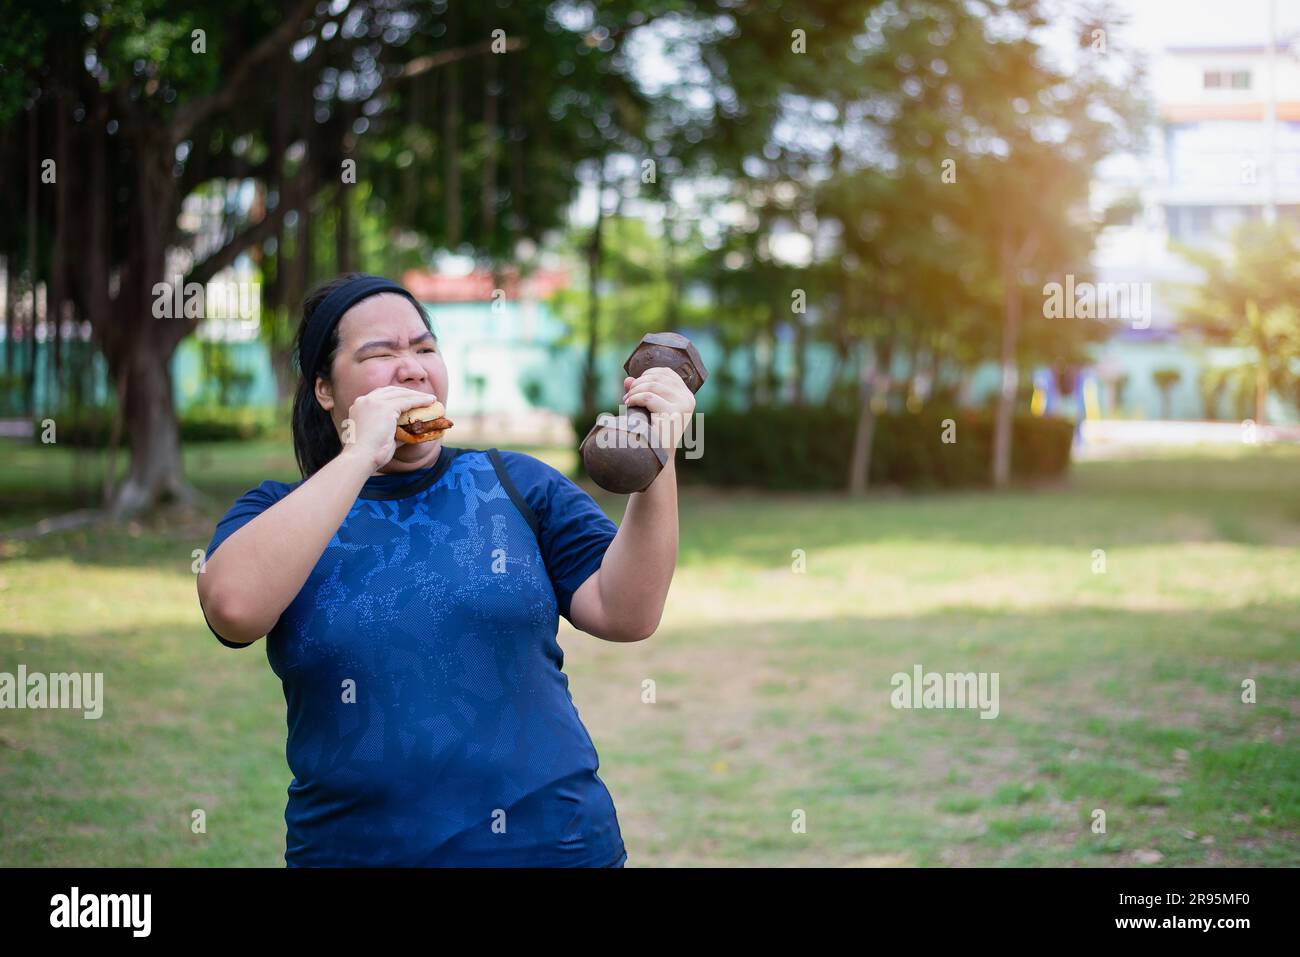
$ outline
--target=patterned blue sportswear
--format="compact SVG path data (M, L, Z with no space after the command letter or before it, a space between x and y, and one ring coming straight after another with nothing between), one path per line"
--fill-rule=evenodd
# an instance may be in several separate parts
M287 866L397 866L552 867L622 866L626 855L611 795L597 774L598 756L569 692L557 635L559 614L569 619L571 596L598 567L617 528L588 494L556 469L521 452L442 447L435 465L414 472L371 476L300 591L265 638L267 661L282 682L287 708L287 759L292 776L285 813ZM240 497L216 526L208 557L236 530L301 485L267 481Z

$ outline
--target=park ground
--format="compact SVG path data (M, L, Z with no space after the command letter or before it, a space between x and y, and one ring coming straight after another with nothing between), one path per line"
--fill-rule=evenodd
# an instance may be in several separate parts
M571 689L618 810L631 866L974 865L1082 866L1295 865L1300 862L1300 751L1294 742L1300 694L1300 447L1243 446L1074 464L1068 479L1053 486L950 494L873 493L867 500L682 488L680 565L659 632L632 646L603 642L560 625ZM96 456L10 440L0 454L0 671L105 671L105 715L94 721L70 711L0 711L0 866L283 866L286 785L284 700L261 643L240 651L221 647L205 627L196 599L192 550L206 546L216 519L237 495L266 478L296 478L285 441L188 447L187 473L210 499L208 508L108 529L93 526L26 539L2 535L67 510L100 481ZM936 672L998 672L1000 709L992 721L971 710L897 710L890 706L891 676L919 665ZM529 452L565 468L572 451L534 448ZM193 809L206 810L207 833L191 833ZM597 496L617 522L623 500ZM1245 681L1254 682L1256 702L1242 702ZM1105 811L1105 833L1094 832L1095 810Z

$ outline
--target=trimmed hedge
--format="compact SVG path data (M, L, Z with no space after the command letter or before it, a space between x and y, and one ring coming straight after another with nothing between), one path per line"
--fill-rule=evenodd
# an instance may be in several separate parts
M702 456L687 460L684 450L678 450L678 476L681 482L790 491L841 490L846 486L858 412L844 407L797 407L781 406L743 411L715 411L702 414ZM989 411L972 409L948 410L928 409L918 413L884 413L876 416L869 484L924 488L982 487L991 483L993 417ZM1058 477L1068 470L1075 423L1065 418L1022 416L1013 419L1012 474L1020 480ZM945 419L955 420L955 442L948 444L941 441ZM576 417L573 422L579 440L588 433L592 422Z
M275 412L269 408L255 407L240 407L226 408L205 406L188 409L181 415L180 432L182 442L219 441L235 441L255 439L266 433L275 423Z
M252 439L262 436L273 424L273 410L254 407L223 408L208 406L196 406L186 410L180 418L180 437L182 442L235 441ZM34 419L34 441L41 442L41 422L46 418L54 419L58 444L74 447L107 448L111 430L111 411L105 407L42 415ZM122 445L127 443L127 429L124 422Z

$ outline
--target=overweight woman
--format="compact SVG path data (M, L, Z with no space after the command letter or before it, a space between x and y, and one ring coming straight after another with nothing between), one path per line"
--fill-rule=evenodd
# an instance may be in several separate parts
M267 480L238 499L217 525L197 581L200 603L208 625L224 646L242 649L265 636L268 662L282 683L287 706L287 760L293 775L285 813L287 866L466 866L565 867L623 866L626 855L611 795L597 774L598 756L570 695L557 636L559 615L581 631L612 642L642 641L658 627L676 561L678 526L674 459L646 491L632 494L619 527L565 475L525 453L450 447L441 438L413 445L395 441L396 422L404 411L439 400L448 408L448 371L423 308L403 287L380 277L347 273L315 290L306 300L295 346L300 372L291 425L301 480L290 484ZM674 372L652 369L625 382L625 402L682 422L694 410L694 396Z

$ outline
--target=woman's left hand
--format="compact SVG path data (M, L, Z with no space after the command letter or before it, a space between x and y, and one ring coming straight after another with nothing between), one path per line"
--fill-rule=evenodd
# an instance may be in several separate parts
M653 367L646 370L638 377L626 377L624 381L625 391L623 402L628 406L641 406L651 413L651 426L660 430L661 442L655 443L667 448L675 448L685 431L696 404L695 395L676 372L666 367Z

